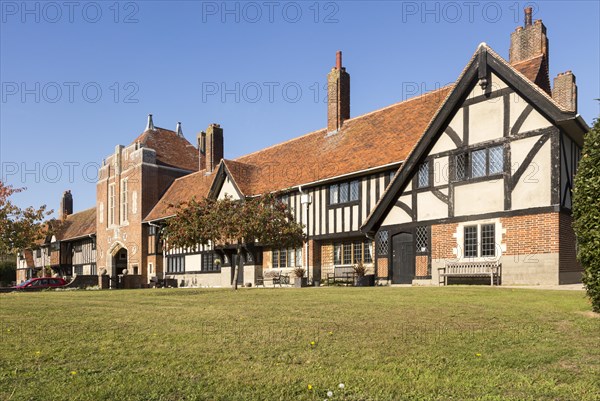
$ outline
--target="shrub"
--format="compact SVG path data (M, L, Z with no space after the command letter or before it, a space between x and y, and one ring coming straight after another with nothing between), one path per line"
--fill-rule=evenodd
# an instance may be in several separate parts
M16 281L16 264L11 261L6 261L4 262L0 262L0 286L9 286L12 282Z
M577 237L578 247L578 258L584 268L583 281L592 304L592 309L596 312L600 312L600 118L595 120L592 130L586 134L582 156L575 179L573 199L573 207L574 229Z

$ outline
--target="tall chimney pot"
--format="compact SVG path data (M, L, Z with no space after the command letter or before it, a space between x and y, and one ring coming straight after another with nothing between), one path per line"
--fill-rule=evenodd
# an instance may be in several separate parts
M525 20L524 18L525 25L526 27L532 25L532 7L526 7L525 10Z

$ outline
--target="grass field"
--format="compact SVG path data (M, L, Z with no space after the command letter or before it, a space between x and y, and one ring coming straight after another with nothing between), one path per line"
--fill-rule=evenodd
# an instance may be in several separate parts
M303 289L181 290L83 291L0 294L0 400L325 400L575 400L600 400L600 319L592 315L583 291L551 291L457 286L442 288L309 288Z

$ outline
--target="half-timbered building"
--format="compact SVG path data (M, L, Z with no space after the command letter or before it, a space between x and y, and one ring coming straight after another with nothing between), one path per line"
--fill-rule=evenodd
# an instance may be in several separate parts
M497 280L504 284L553 284L579 281L582 271L575 258L575 239L571 226L571 191L585 133L590 129L577 113L577 94L574 75L570 71L558 75L550 85L548 37L542 21L532 21L530 9L526 11L525 24L513 31L508 62L486 45L481 43L454 84L357 117L350 116L350 75L343 65L340 51L328 77L327 124L324 128L232 160L224 158L224 129L216 123L196 136L194 145L186 140L179 123L175 131L155 127L150 114L146 129L129 146L119 146L103 162L97 186L97 201L94 215L97 240L96 272L118 281L117 276L129 275L140 286L165 278L184 286L229 286L233 276L231 266L238 261L232 249L215 249L201 245L188 249L168 249L162 237L164 222L175 214L175 205L200 197L244 199L275 192L289 205L296 220L304 225L308 242L298 249L267 248L258 245L244 249L240 284L255 283L268 271L290 272L296 266L306 267L310 281L317 282L362 262L380 283L438 284L448 265L489 262L500 268ZM88 266L76 259L64 260L66 264Z

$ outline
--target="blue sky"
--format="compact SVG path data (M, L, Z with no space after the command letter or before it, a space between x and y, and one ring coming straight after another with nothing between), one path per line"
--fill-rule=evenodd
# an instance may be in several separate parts
M2 0L0 35L0 163L2 180L17 187L27 187L27 191L14 197L19 206L46 204L56 210L63 190L72 190L76 211L95 206L95 176L98 164L120 144L127 145L144 130L147 113L153 113L155 125L171 129L181 120L185 136L194 144L196 134L215 121L225 129L225 158L233 158L326 126L325 81L338 49L343 51L344 64L351 76L351 116L358 116L455 81L479 43L485 42L507 59L510 34L522 22L524 6L534 6L534 19L542 19L549 32L551 78L560 72L573 69L579 89L579 112L590 125L599 112L600 82L600 10L598 1L478 2L364 1L259 1L255 2L217 1L121 1L27 2Z

